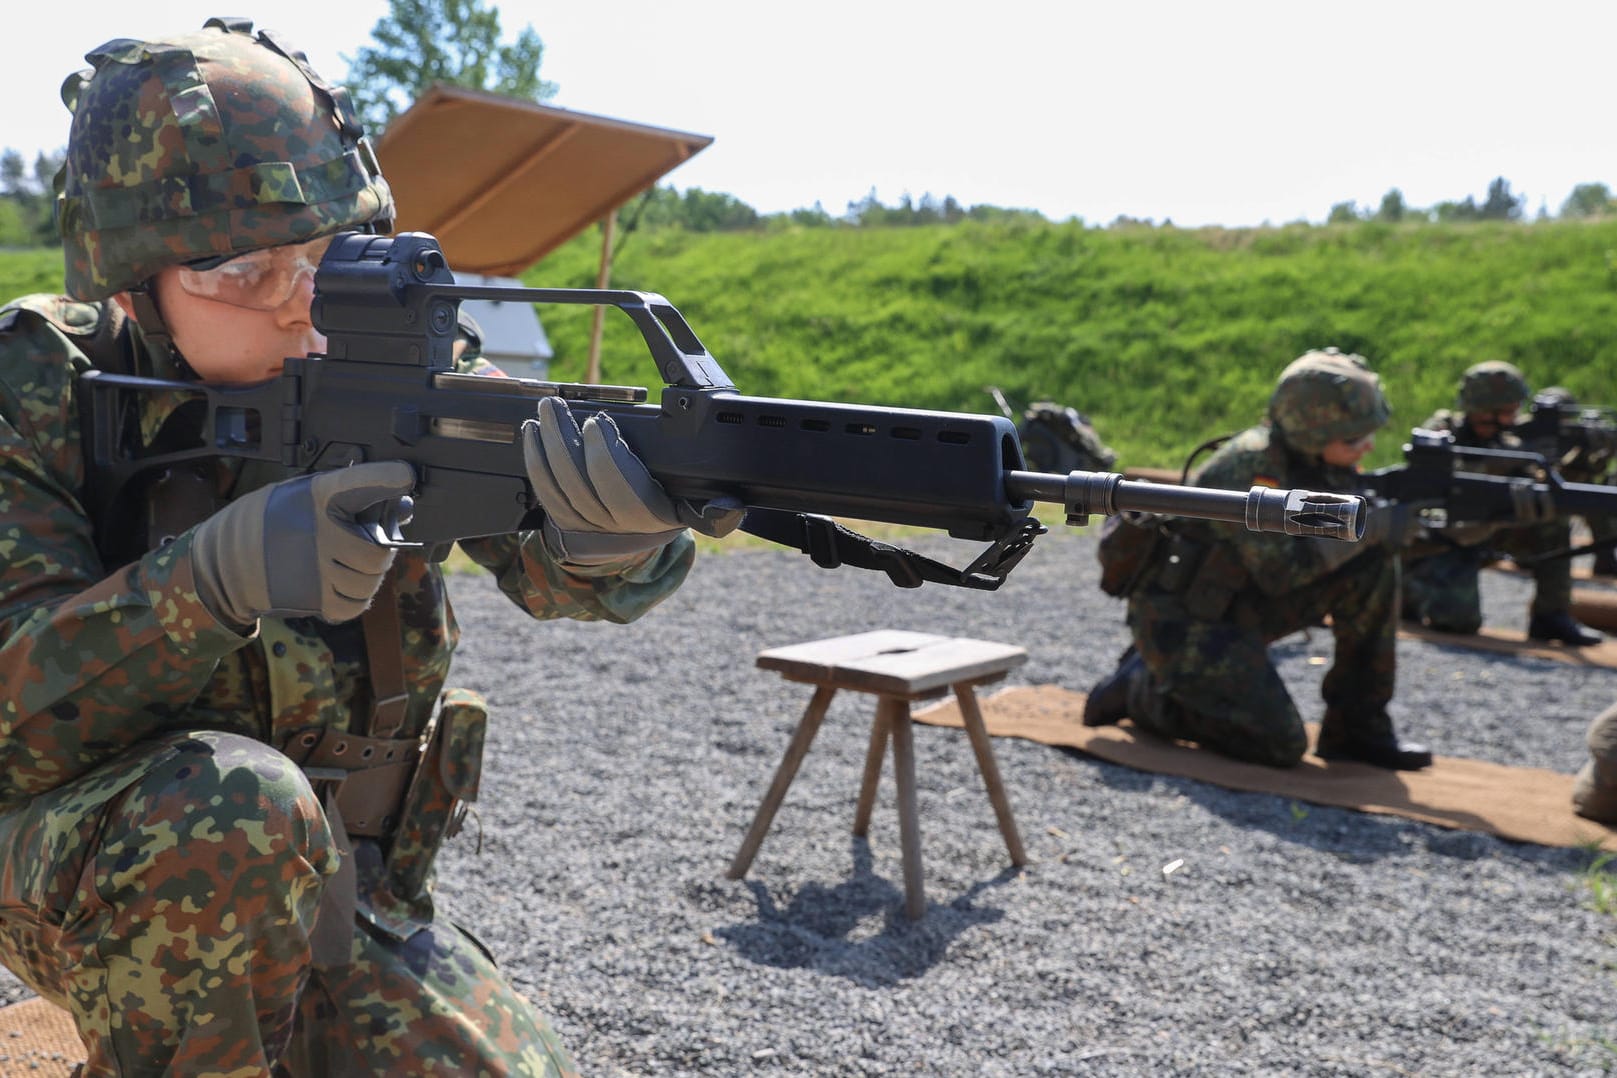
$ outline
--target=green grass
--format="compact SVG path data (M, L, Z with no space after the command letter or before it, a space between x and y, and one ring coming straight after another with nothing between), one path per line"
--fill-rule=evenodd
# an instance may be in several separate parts
M1587 903L1589 908L1602 915L1617 917L1617 874L1611 867L1617 855L1610 852L1604 852L1590 847L1591 862L1579 872L1579 883L1588 892Z

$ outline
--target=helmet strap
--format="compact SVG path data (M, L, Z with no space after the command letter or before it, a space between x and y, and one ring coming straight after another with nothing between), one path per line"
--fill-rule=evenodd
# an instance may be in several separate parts
M196 374L174 343L150 286L150 280L128 288L126 292L130 298L135 320L141 329L143 338L154 352L169 359L183 378L198 379Z

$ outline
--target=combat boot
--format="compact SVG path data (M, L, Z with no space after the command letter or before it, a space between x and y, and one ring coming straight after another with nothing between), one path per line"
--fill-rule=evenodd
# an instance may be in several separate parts
M1328 745L1322 742L1316 750L1316 755L1325 760L1352 760L1391 770L1410 771L1421 770L1430 766L1433 758L1431 751L1424 745L1400 740L1394 734L1380 737L1354 737L1344 738Z
M1082 721L1084 726L1093 727L1113 725L1129 715L1129 698L1132 684L1138 678L1144 676L1144 664L1137 651L1132 646L1125 651L1113 673L1095 685L1088 694Z
M1424 769L1432 764L1432 754L1426 746L1401 740L1396 736L1390 717L1378 710L1367 718L1347 719L1344 712L1328 709L1321 726L1315 753L1322 760L1356 761L1391 770L1411 771Z
M1582 625L1566 611L1558 611L1553 613L1532 615L1528 626L1528 638L1537 641L1558 641L1573 647L1587 647L1600 643L1603 639L1602 635Z

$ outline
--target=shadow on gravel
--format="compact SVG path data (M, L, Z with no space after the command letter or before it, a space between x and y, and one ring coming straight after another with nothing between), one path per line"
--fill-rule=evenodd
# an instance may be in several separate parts
M922 975L945 956L952 941L972 926L1000 921L1004 912L997 908L980 908L974 903L985 891L1013 880L1021 870L1011 866L943 904L929 899L923 919L912 922L905 914L903 889L874 874L867 840L855 837L851 843L854 868L850 879L831 887L809 882L799 889L784 908L778 905L761 882L746 880L757 904L757 920L714 930L714 934L732 944L741 956L759 964L783 968L809 968L868 986L883 986ZM879 917L879 929L873 928L873 920Z

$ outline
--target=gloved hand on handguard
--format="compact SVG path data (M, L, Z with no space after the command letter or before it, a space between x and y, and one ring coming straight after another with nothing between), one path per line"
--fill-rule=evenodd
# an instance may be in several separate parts
M745 508L734 499L717 499L698 506L671 497L621 438L616 423L605 412L588 417L580 427L565 399L547 396L539 402L537 418L524 422L521 433L526 471L545 516L543 538L549 553L559 561L579 565L594 565L628 558L664 546L688 527L714 537L726 536L740 524Z

